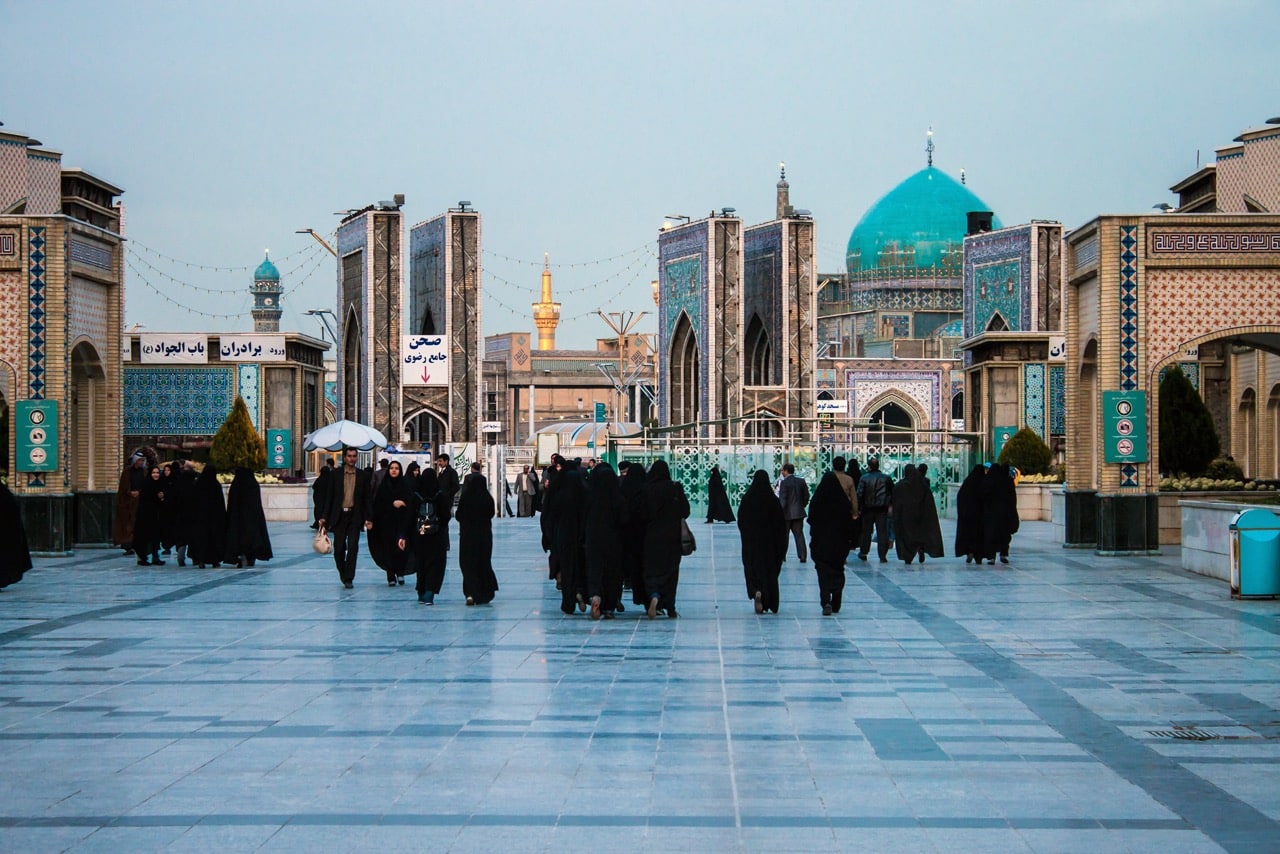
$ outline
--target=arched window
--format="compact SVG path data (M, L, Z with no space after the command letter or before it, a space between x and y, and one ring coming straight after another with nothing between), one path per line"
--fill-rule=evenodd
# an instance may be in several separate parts
M766 329L758 314L754 314L748 325L745 339L746 369L746 385L754 386L772 385L772 348Z
M895 444L910 440L910 432L915 429L914 420L908 411L897 403L889 401L872 413L870 419L873 425L868 432L868 441L876 445Z
M700 369L697 339L688 315L682 313L676 324L671 346L670 363L671 424L684 424L699 421L699 389Z

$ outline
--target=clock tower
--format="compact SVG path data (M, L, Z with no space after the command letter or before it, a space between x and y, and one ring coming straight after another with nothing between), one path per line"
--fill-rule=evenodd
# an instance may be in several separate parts
M278 269L270 260L268 255L255 271L252 292L254 299L252 311L255 332L279 332L282 312L281 299L283 290Z

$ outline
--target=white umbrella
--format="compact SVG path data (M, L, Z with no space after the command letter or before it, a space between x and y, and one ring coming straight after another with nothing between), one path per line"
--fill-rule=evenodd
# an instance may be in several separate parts
M325 450L330 451L338 451L346 447L351 447L361 451L367 451L377 448L385 448L388 443L383 433L371 427L348 420L341 420L320 428L305 437L303 446L305 451Z

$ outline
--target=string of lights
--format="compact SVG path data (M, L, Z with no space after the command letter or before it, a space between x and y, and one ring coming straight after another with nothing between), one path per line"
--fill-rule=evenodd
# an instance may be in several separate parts
M226 266L202 264L179 259L159 251L131 238L128 245L131 249L135 247L145 252L173 263L183 265L189 268L207 271L224 272L250 272L256 269L257 264L238 266ZM308 247L304 247L277 259L275 263L280 263L302 254L310 252L317 248L319 244L313 244ZM329 235L331 243L334 235Z
M176 277L150 263L145 257L132 251L130 245L129 253L133 260L143 265L158 276L170 282L197 292L219 295L239 292L244 290L244 284L240 283L226 288L211 288L192 284ZM307 253L295 266L282 273L282 278L287 278L313 260L324 250L316 243L308 250L303 251Z
M247 288L241 288L246 298L239 304L243 307L238 311L230 313L209 312L189 306L172 298L162 289L154 283L139 269L132 262L132 258L126 258L126 263L130 270L153 292L172 305L192 314L215 319L231 319L244 317L248 310L247 305L251 297ZM326 252L323 256L316 257L311 267L298 282L282 294L282 299L293 294L306 284L327 256ZM209 293L225 296L225 291L209 291Z
M597 265L614 261L631 256L647 249L651 251L654 241L651 240L633 249L607 258L578 262L552 262L548 265L553 269L570 269ZM485 254L508 262L541 268L547 263L545 259L534 261L508 256L486 248Z
M563 289L558 287L555 293L559 296L570 296L594 290L630 273L638 265L645 264L654 257L651 255L647 257L641 256L633 260L622 269L600 280L574 288ZM540 289L517 283L498 274L486 267L485 274L506 285L519 291L536 295L540 293Z

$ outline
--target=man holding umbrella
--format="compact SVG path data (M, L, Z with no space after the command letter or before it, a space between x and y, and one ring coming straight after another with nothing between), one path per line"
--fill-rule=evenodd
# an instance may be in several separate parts
M371 472L357 468L358 450L352 447L345 447L343 451L343 466L335 475L331 475L326 505L317 509L318 524L334 534L333 554L338 571L345 588L352 589L361 531L372 529L371 512Z

